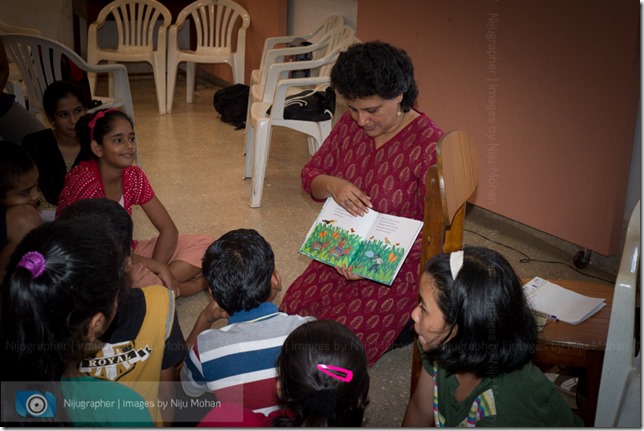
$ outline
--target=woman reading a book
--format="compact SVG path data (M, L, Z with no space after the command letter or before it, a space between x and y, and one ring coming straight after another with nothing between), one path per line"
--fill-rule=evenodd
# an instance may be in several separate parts
M303 188L318 202L329 197L355 217L361 217L371 209L391 215L423 220L426 171L435 163L436 144L444 132L425 114L413 109L418 93L411 60L405 51L382 42L376 41L353 45L341 54L331 72L331 87L346 99L348 109L338 121L323 145L303 168L301 174ZM333 267L314 260L288 289L281 305L281 310L291 314L312 315L319 319L333 319L349 327L363 343L371 366L393 345L403 345L412 341L410 315L418 301L419 271L421 241L418 237L391 287L356 276L350 267Z

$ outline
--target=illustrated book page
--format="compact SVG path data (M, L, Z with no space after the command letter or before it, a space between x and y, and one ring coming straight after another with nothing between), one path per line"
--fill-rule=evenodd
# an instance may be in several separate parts
M364 216L353 216L337 204L332 198L328 198L317 218L310 229L299 251L303 254L324 263L334 266L349 266L354 274L388 285L392 284L409 252L423 225L421 221L408 218L388 215L371 210Z

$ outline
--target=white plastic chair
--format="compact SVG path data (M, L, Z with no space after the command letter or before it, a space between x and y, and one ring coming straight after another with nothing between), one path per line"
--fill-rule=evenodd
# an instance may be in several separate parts
M595 427L607 428L614 427L641 427L641 353L635 349L635 330L640 330L636 326L636 307L640 303L637 298L639 289L641 233L641 213L640 202L638 202L631 215L625 238L618 275L616 280L599 391L595 421Z
M261 203L265 173L269 155L272 127L277 126L286 127L306 134L311 155L317 151L331 131L332 125L332 119L319 122L284 119L284 108L287 96L295 87L299 92L306 88L320 90L326 88L330 81L330 71L339 54L353 44L361 41L353 36L343 40L323 57L316 60L298 62L299 66L289 63L274 64L271 68L278 75L303 68L320 71L324 70L319 75L305 78L286 78L278 80L274 85L274 97L271 102L258 101L249 106L249 120L246 125L246 140L245 179L252 175L251 207L259 207ZM270 107L270 114L266 113Z
M171 12L157 0L115 0L104 7L99 13L95 22L88 27L87 57L89 65L98 65L101 61L116 62L147 62L152 66L157 94L158 109L160 114L166 113L166 56L167 30L172 22ZM115 49L103 48L98 43L99 32L104 26L108 19L113 19L116 25L118 37L118 45ZM90 73L89 79L92 92L95 90L96 76Z
M171 113L172 109L178 67L181 62L186 62L186 102L192 104L195 84L196 64L201 63L225 63L231 66L235 83L244 83L245 56L246 44L246 32L250 25L250 17L247 11L240 5L231 0L198 0L185 7L179 14L175 23L170 28L168 50L167 111ZM179 46L178 35L187 22L192 22L196 36L195 49L183 49Z
M297 39L303 40L313 44L317 42L328 32L333 28L344 24L344 18L340 15L331 15L317 24L315 28L308 33L303 35L285 36L271 37L266 39L264 44L261 61L259 68L252 71L251 74L250 85L259 84L261 70L267 67L266 56L270 50L278 48L286 48L288 44L293 42Z
M355 33L349 25L341 25L333 28L322 36L320 40L312 45L304 46L272 49L267 52L265 60L268 67L260 69L260 76L257 84L250 86L249 99L249 106L255 102L261 101L272 103L278 79L288 79L290 71L310 69L310 77L321 76L329 76L333 63L325 64L309 68L306 61L289 61L288 59L291 55L310 54L313 60L325 58L343 42L353 37ZM295 88L292 92L299 91Z
M15 100L25 108L27 108L24 83L22 81L22 77L16 64L10 61L9 66L9 74L5 89L9 94L13 94L15 96ZM39 36L41 32L34 28L11 25L0 19L0 35L16 33L19 34L26 34Z
M55 81L64 79L61 65L65 56L82 70L89 73L108 74L113 80L114 84L113 89L114 93L112 98L93 96L93 98L103 101L102 105L93 110L114 107L120 107L135 121L130 87L127 70L124 65L110 64L92 66L88 64L77 54L72 50L56 41L39 36L16 34L8 34L2 36L8 58L17 64L26 87L29 104L29 111L42 118L46 121L46 115L42 104L43 94L48 85ZM139 164L139 155L137 151L137 163Z

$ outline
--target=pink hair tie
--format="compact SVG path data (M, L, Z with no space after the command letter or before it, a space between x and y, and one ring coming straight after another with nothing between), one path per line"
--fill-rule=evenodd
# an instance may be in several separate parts
M20 260L17 265L17 267L21 267L26 269L30 271L33 279L37 279L45 270L46 265L46 261L44 257L41 253L34 251L30 252L27 252Z
M106 114L107 113L113 111L118 111L118 109L112 108L104 110L98 112L95 116L88 124L88 125L90 129L90 142L94 140L93 138L93 134L96 123L99 119L103 118Z

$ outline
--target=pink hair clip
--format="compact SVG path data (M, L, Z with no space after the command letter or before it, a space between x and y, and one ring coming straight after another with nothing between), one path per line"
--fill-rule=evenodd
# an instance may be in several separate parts
M344 382L350 382L353 377L353 371L349 370L343 368L330 365L322 364L318 364L317 367L318 370L330 376L331 377Z
M94 129L97 121L105 116L106 113L113 111L117 111L119 109L111 108L109 109L104 110L97 112L97 113L94 117L88 124L88 125L90 129L90 141L94 141L93 135Z

